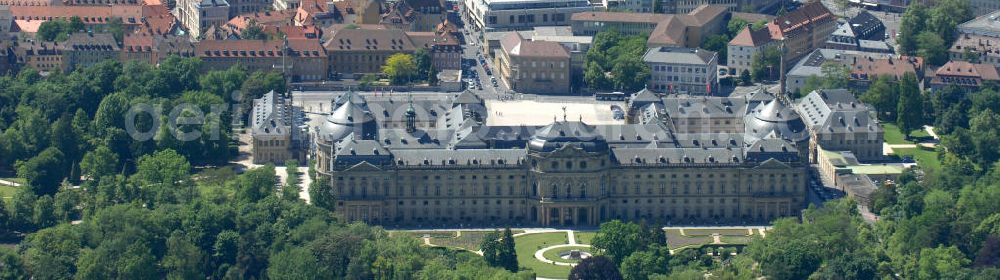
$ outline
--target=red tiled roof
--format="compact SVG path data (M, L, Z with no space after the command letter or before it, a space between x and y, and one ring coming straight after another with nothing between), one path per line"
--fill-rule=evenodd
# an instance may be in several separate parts
M62 18L67 19L74 16L80 17L85 24L102 24L114 17L121 17L125 25L134 24L139 24L142 16L142 6L136 5L115 5L111 6L10 6L10 10L15 20L48 20L58 18Z
M207 40L196 43L195 54L200 57L279 57L284 56L283 41L279 40ZM325 57L326 55L318 41L313 39L289 39L288 42L289 47L292 51L292 56L309 57Z
M995 65L985 64L975 64L964 61L949 61L949 62L937 69L935 73L936 76L954 76L974 78L980 78L986 80L1000 80L1000 75Z
M761 28L757 30L752 30L751 26L748 25L729 42L730 45L743 46L755 47L760 46L766 44L772 40L769 33L767 28Z
M516 32L512 32L500 40L501 47L505 52L512 56L548 58L569 58L570 54L562 45L556 42L544 41L533 41L525 40Z
M790 33L799 29L814 25L818 23L836 20L836 18L821 2L817 1L802 6L796 10L780 16L769 22L768 27L772 38L783 38L785 34Z

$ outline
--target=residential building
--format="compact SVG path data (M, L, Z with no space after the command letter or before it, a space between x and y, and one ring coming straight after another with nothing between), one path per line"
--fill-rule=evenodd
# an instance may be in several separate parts
M380 20L383 13L384 0L350 0L354 4L352 5L355 16L354 24L377 24L382 21ZM320 1L318 0L302 0L305 1Z
M465 15L474 30L486 32L496 31L527 30L537 26L550 26L569 25L571 15L580 12L591 11L595 9L588 0L463 0L464 10Z
M0 5L0 39L7 39L11 38L12 27L14 26L14 20L13 15L10 10L10 7L5 5Z
M115 59L119 57L120 48L112 35L108 33L72 33L66 41L58 42L36 41L23 41L18 44L15 53L18 64L27 66L43 72L49 72L57 70L67 73L81 67L87 67L109 59Z
M18 69L17 58L13 47L9 41L0 42L0 75L11 75L17 72Z
M724 6L714 5L703 5L685 14L670 15L645 13L599 12L584 12L572 14L571 21L574 34L588 36L592 36L603 30L615 29L625 35L650 34L646 46L651 47L667 46L678 47L697 47L708 37L712 34L717 34L725 29L729 14Z
M269 11L274 8L276 0L227 0L230 9L229 16L233 16L241 14ZM275 9L278 10L285 10L283 9ZM278 0L281 1L286 1L284 0Z
M432 64L437 70L454 69L461 69L461 46L458 40L453 34L446 32L409 32L380 25L335 25L323 34L324 46L330 58L329 69L335 75L347 74L359 77L363 74L372 73L380 73L382 67L390 56L397 53L405 53L412 54L418 49L423 48L429 50L432 60Z
M494 72L511 89L520 93L543 94L570 94L571 68L571 59L569 51L559 43L546 41L531 41L525 39L515 32L507 35L500 43L500 49L495 55Z
M182 36L161 34L134 33L136 34L125 34L123 40L122 48L120 57L122 61L134 60L148 63L152 65L156 65L171 56L175 55L179 57L186 58L195 56L195 47L188 37Z
M755 12L776 11L782 0L655 0L660 2L662 12L670 14L675 13L680 14L687 13L695 9L701 5L721 5L726 7L726 9L732 12Z
M253 106L249 118L251 142L251 157L254 164L284 164L288 159L301 163L306 161L306 152L309 146L307 130L298 116L302 114L301 108L293 106L290 98L285 98L272 90L260 98L253 100Z
M322 28L328 27L335 24L348 23L362 24L360 22L364 20L378 22L377 15L372 15L379 9L374 9L370 7L364 13L360 13L354 8L358 1L348 0L332 2L326 2L322 0L301 0L301 3L296 10L295 24L301 26L316 26ZM379 5L377 1L366 2L370 5ZM364 17L359 17L359 15L364 15Z
M753 61L753 57L768 47L776 45L774 40L770 36L769 29L763 28L753 30L751 26L745 26L743 30L734 37L727 45L727 60L728 66L732 75L740 75L745 71L749 72Z
M571 59L571 77L576 81L583 81L584 65L586 59L586 55L592 44L593 36L577 36L573 35L571 28L566 26L560 26L558 27L537 27L527 36L521 35L526 39L534 41L542 41L555 42L561 44L570 53Z
M203 62L203 70L224 70L238 64L246 68L248 72L259 71L271 71L280 72L284 69L291 81L314 81L326 79L328 71L328 61L326 53L317 39L288 39L287 44L281 40L205 40L197 43L195 53Z
M301 4L301 0L273 0L273 10L277 11L286 10L290 10L288 9L294 10L299 8Z
M432 65L435 70L461 70L462 47L457 37L449 33L427 32L407 32L407 36L413 41L413 45L417 48L422 48L426 49L430 52Z
M987 14L982 15L964 23L958 25L958 30L960 34L980 35L989 37L1000 38L1000 10L985 10L988 11L992 11Z
M113 5L91 6L60 6L9 6L10 13L15 21L25 21L34 22L38 24L45 21L57 19L68 20L73 17L79 17L84 24L88 26L99 27L104 27L114 18L120 18L127 32L131 32L142 24L143 16L143 6L137 5Z
M223 38L233 37L233 39L239 38L241 33L252 24L260 26L265 33L276 34L279 27L294 26L296 25L294 18L297 14L297 10L281 10L275 11L252 12L235 16L223 25L218 26L216 31L205 33L217 33L221 31ZM207 34L203 37L206 39L221 39L219 38L209 38L212 37L221 37L215 34L211 35Z
M828 49L849 50L854 50L868 52L893 53L892 48L885 41L879 40L867 40L859 39L861 36L857 33L857 29L848 22L842 22L839 26L830 36L826 41L823 47Z
M134 0L63 0L61 4L66 5L79 6L102 5L135 5L139 4L144 1ZM57 2L55 1L48 1L51 2Z
M753 31L751 26L747 26L738 35L733 38L727 46L728 54L728 61L732 74L739 75L742 71L752 69L753 57L768 47L781 47L783 42L787 61L795 61L816 49L825 46L828 38L835 30L837 26L836 17L818 1L803 5L798 9L782 16L777 17L768 22L765 28ZM853 33L853 29L847 28L842 30L846 36ZM852 38L848 44L856 41Z
M697 95L712 95L718 91L717 70L718 57L717 53L696 48L657 47L648 49L642 59L650 70L650 77L647 87L654 91L671 94L675 93Z
M834 90L815 90L796 102L795 108L799 115L803 117L810 134L810 158L815 164L817 155L821 150L834 151L849 151L859 159L863 161L877 160L883 157L883 148L884 132L876 117L877 111L867 104L861 102L850 92L844 89Z
M657 25L674 17L674 15L647 13L611 12L589 11L588 12L574 13L571 17L570 22L574 34L584 36L593 36L601 31L614 29L623 35L630 36L650 33L655 29Z
M817 49L796 63L786 74L786 87L789 92L798 92L805 84L806 80L813 76L818 77L825 77L822 68L824 64L831 64L849 69L849 79L852 89L861 92L865 91L876 76L887 76L892 77L894 82L900 80L905 73L913 73L919 81L923 78L924 68L923 59L919 57L899 56L891 54L843 50Z
M314 152L317 160L317 174L329 180L337 211L346 220L393 226L417 225L510 223L528 226L595 226L612 219L653 221L657 223L762 222L781 217L798 215L806 203L807 166L800 158L795 141L772 137L758 138L755 132L714 134L678 133L658 124L593 125L563 117L543 126L496 126L484 125L491 114L475 94L465 92L457 97L439 96L436 102L422 106L412 102L371 101L346 93L325 122L316 128ZM406 104L401 117L407 120L405 128L385 128L379 124L380 106L386 103ZM752 119L773 117L760 114L786 112L790 116L776 119L771 126L757 127L768 136L787 130L788 123L798 120L794 111L762 110L752 114ZM416 127L418 113L440 109L438 116L450 112L449 117L438 117L436 129Z
M395 2L382 17L381 24L395 28L409 31L428 32L435 31L438 25L445 20L445 11L443 0L405 0Z
M62 49L62 73L68 73L79 68L88 67L97 64L106 60L111 60L119 58L120 47L111 33L72 33L65 42L59 42L57 47Z
M212 26L221 26L230 20L230 6L227 0L179 0L176 7L177 15L182 23L187 29L192 38L201 38L202 32Z
M609 11L622 12L645 13L654 13L654 2L660 0L602 0L602 5L605 9Z
M970 9L975 15L979 16L996 13L996 12L1000 11L1000 1L992 0L968 0L968 4Z
M766 24L772 39L782 41L785 51L787 61L794 61L823 46L829 36L837 27L836 17L818 0L804 5L793 11L778 17Z
M855 35L861 40L868 40L881 41L886 39L886 28L883 22L878 18L865 10L863 10L853 17L847 22Z
M949 50L950 59L956 61L966 61L975 63L1000 64L1000 38L996 37L991 37L979 35L960 34Z
M930 78L929 84L933 90L938 90L949 85L955 85L968 92L978 91L984 83L1000 83L1000 72L998 72L998 64L975 64L963 61L950 61L939 68L934 72L934 76Z

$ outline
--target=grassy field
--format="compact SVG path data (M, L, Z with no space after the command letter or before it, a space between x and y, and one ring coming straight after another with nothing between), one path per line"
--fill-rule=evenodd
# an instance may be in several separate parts
M578 232L580 231L574 232L574 234L577 244L586 244L590 245L593 239L596 234L596 232Z
M884 135L885 142L892 144L914 144L914 142L906 139L904 134L900 130L897 126L891 123L883 123ZM926 131L921 128L917 130L912 131L911 135L912 139L916 140L923 139L928 139L932 138Z
M893 148L894 154L901 157L905 156L909 156L913 158L918 164L920 166L926 169L935 170L939 170L941 166L940 161L937 156L937 152L933 150L927 150L920 148Z
M520 266L532 269L538 277L553 278L567 278L571 267L543 263L534 258L534 253L538 250L545 247L562 244L567 244L567 235L560 232L558 233L545 233L529 234L515 237L515 248L517 253L518 261Z
M431 238L431 243L435 245L449 247L465 249L471 251L479 251L479 247L487 233L491 233L488 231L461 231L460 235L455 237L439 238Z
M667 240L667 244L669 248L674 249L692 245L708 244L713 240L711 236L685 236L681 234L679 229L666 229ZM686 233L689 230L685 230Z
M582 252L591 252L589 247L579 246L573 246L571 247L566 247L555 249L550 250L545 252L543 255L546 259L551 260L562 262L571 263L576 263L580 260L568 259L561 259L559 255L562 252L573 250L578 250Z
M10 203L13 196L17 191L17 187L13 187L4 185L0 185L0 199L1 197L3 199L5 203Z
M721 236L719 240L723 243L730 244L748 244L749 242L752 238L752 236Z

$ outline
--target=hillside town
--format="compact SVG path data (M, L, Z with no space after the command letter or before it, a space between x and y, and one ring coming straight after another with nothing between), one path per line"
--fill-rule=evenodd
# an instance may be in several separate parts
M1000 99L1000 0L0 0L0 279L416 279L996 279L1000 271Z

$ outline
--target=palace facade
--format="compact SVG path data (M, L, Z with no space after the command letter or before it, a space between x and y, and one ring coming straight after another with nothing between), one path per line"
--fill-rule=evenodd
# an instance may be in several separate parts
M482 99L469 91L433 100L379 100L370 102L356 93L348 92L332 102L335 106L322 125L313 129L317 169L331 184L337 212L348 220L393 226L463 226L488 224L554 226L596 225L609 219L636 220L664 223L761 223L780 217L797 215L806 203L808 133L796 112L765 92L741 97L661 97L645 90L636 95L639 101L628 104L630 117L627 124L591 125L564 115L543 126L487 126L485 120L489 115ZM705 131L696 133L679 133L671 116L695 116L739 120L741 124L683 131ZM390 128L381 124L390 119L406 120L403 128Z

